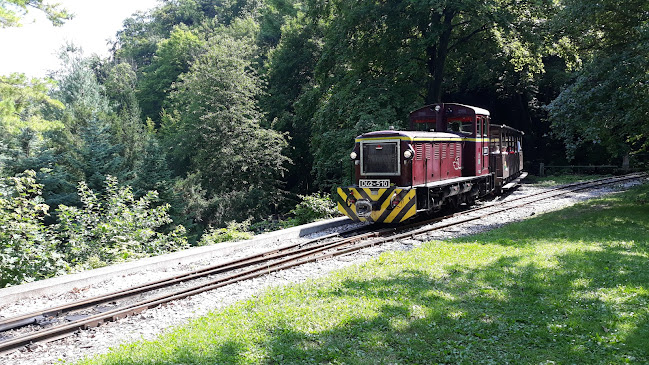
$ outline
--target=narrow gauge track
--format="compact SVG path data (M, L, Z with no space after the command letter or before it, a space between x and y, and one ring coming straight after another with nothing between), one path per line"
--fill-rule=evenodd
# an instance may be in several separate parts
M536 194L528 195L503 202L492 203L446 216L397 227L368 227L326 236L205 268L101 296L95 297L0 321L0 334L9 332L18 327L36 324L45 319L52 323L50 318L97 306L106 303L111 303L167 287L206 277L211 277L200 283L162 295L152 295L148 298L130 303L124 306L65 323L38 330L26 335L13 337L0 342L0 354L8 353L31 343L51 341L68 336L79 330L95 327L105 322L117 320L172 301L184 298L227 285L307 263L352 253L361 249L391 241L418 236L432 231L439 230L517 208L543 200L587 189L645 177L647 174L632 174L622 176L566 185ZM435 224L452 218L453 223ZM65 322L65 318L59 318L58 322Z

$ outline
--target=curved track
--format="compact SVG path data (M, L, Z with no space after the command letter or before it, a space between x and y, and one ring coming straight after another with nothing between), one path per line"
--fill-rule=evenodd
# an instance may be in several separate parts
M421 235L517 208L542 200L549 199L578 191L644 177L644 173L566 185L537 194L524 196L504 202L497 202L445 216L398 227L368 227L327 236L204 268L191 272L104 295L91 298L0 321L0 337L13 336L0 343L0 355L33 343L51 341L71 335L75 332L142 312L147 309L231 284L310 262L348 254L372 246L387 242ZM29 333L21 335L16 329L29 325ZM443 223L451 218L452 223Z

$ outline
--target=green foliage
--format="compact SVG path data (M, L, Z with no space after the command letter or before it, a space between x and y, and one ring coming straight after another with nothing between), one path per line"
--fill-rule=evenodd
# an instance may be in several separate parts
M98 190L102 188L108 175L116 176L122 179L125 175L123 158L121 156L122 145L115 144L110 125L97 120L93 120L88 122L86 127L82 128L80 132L81 146L75 150L78 159L75 163L75 167L80 171L82 178L81 180L86 181L91 189Z
M106 79L102 82L106 90L106 94L110 100L115 103L116 110L137 108L137 102L135 98L135 92L138 80L135 72L130 64L123 62L108 68Z
M23 129L28 128L40 132L44 132L61 128L62 124L58 121L47 118L43 115L43 110L49 108L59 110L64 107L60 101L53 98L48 95L49 91L53 88L54 82L49 79L27 78L25 74L14 73L8 76L0 76L0 122L8 135L14 135L18 133ZM3 136L5 140L7 136Z
M446 91L461 90L464 97L482 87L500 85L513 95L525 88L543 71L543 56L547 54L547 29L542 26L557 9L557 5L547 0L522 4L488 1L463 0L457 1L408 2L404 1L366 2L331 1L325 5L311 2L305 16L298 15L298 25L285 26L286 35L272 54L269 72L271 79L288 81L285 91L279 86L271 86L275 103L270 108L271 116L277 118L278 126L293 132L306 123L310 136L310 151L313 157L312 169L316 183L322 190L348 181L349 173L346 156L355 135L372 130L405 125L408 113L423 104L441 101Z
M256 234L261 234L275 231L286 228L289 228L290 222L288 221L283 221L278 218L279 217L271 216L263 220L258 221L250 225L250 230Z
M88 122L95 119L103 119L110 110L109 102L105 94L105 87L99 83L92 67L92 58L85 58L82 49L72 44L69 44L61 49L59 56L63 67L55 73L54 78L58 87L52 94L67 107L61 111L54 111L53 116L57 119L62 120L66 126L74 134Z
M286 133L288 138L288 145L284 152L293 162L287 168L285 179L288 187L301 193L313 188L313 178L311 174L313 158L310 148L310 142L312 131L312 120L304 116L312 115L316 106L315 99L317 93L314 89L314 70L321 53L321 45L317 40L318 36L323 30L317 25L302 25L298 20L293 20L283 27L281 41L275 50L269 53L266 76L269 91L261 96L260 104L267 113L267 125L276 130Z
M137 92L139 103L145 118L149 118L155 121L159 121L162 108L167 96L171 90L173 83L177 81L179 75L188 71L190 65L203 49L203 42L196 33L191 31L185 26L177 26L172 31L169 37L159 42L151 64L143 69Z
M71 44L61 51L62 68L49 80L30 79L18 74L0 77L0 168L9 177L27 169L37 170L36 181L42 185L42 197L55 213L38 218L47 225L55 223L59 203L84 209L77 193L77 182L86 181L85 200L106 195L108 174L133 187L133 201L147 197L150 190L158 190L160 202L150 201L151 206L162 207L171 204L166 213L190 229L190 237L201 237L199 225L221 227L231 222L285 215L290 208L285 190L298 195L348 183L352 170L347 157L355 136L373 130L405 126L407 113L427 103L443 100L482 106L492 111L493 119L526 131L526 159L552 158L564 160L562 142L570 155L584 158L586 164L600 158L612 158L649 149L647 114L649 26L646 0L499 1L495 0L367 1L363 2L307 0L161 0L158 7L125 20L109 59L87 57ZM47 11L42 1L7 1L0 4L0 28L13 24L31 6ZM325 214L306 198L293 212L308 218ZM97 264L108 260L93 252L87 259ZM289 223L269 222L268 227L301 223L294 219ZM549 115L551 123L540 123Z
M62 255L57 251L58 240L43 224L43 219L48 213L49 207L43 201L41 194L42 185L36 184L34 171L28 171L15 177L4 178L0 180L0 288L10 285L14 285L46 278L62 273L65 266Z
M260 26L259 39L260 47L266 50L272 49L278 44L284 33L282 27L286 22L296 17L301 4L294 0L267 0L262 3L259 12L259 28Z
M331 218L339 214L335 204L329 196L319 193L315 193L310 195L299 195L300 199L302 200L290 213L294 215L290 222L294 225L299 225L309 223L318 220Z
M75 270L93 268L89 265L97 266L174 251L187 247L187 243L184 237L184 228L180 226L167 235L159 232L162 227L172 222L168 215L169 205L151 206L158 196L156 192L150 192L137 200L129 187L120 188L116 179L109 176L106 180L105 193L100 197L83 182L79 183L78 192L82 204L81 208L65 206L59 206L59 222L56 226L68 264Z
M274 131L262 128L258 125L264 115L258 110L256 100L261 91L260 80L250 68L250 57L255 47L246 39L238 40L225 35L218 35L210 40L208 50L195 61L189 73L183 75L171 99L175 112L165 115L162 132L165 144L171 151L172 163L178 174L192 174L201 184L204 193L198 197L206 202L203 206L208 206L208 211L202 214L206 219L206 223L219 225L231 219L240 220L267 215L268 209L279 197L277 189L284 164L288 160L280 153L286 144L282 135Z
M145 135L143 125L139 119L139 110L134 96L134 75L128 65L120 64L110 68L105 68L98 59L84 57L82 49L69 45L61 51L62 68L54 76L58 86L52 91L51 95L61 101L65 109L50 109L48 118L61 120L65 127L48 133L47 137L31 160L19 167L33 169L39 172L37 180L45 184L44 196L48 204L55 209L59 204L74 205L80 204L76 195L76 186L79 181L86 181L91 189L99 191L104 187L105 175L117 176L121 181L127 181L136 161L142 154ZM14 168L13 173L22 171ZM107 96L113 96L113 103ZM107 86L101 85L100 78Z
M573 158L577 150L595 144L602 144L613 157L620 157L630 152L645 151L649 148L647 116L649 112L645 101L649 92L649 59L646 50L649 45L649 5L644 1L623 2L616 0L600 1L568 1L562 17L555 20L566 32L575 33L575 42L583 48L584 67L575 73L575 77L563 91L548 107L549 114L554 132L566 144L568 157Z
M217 228L209 227L205 234L201 238L199 245L202 246L225 242L246 240L252 238L253 234L249 232L250 222L249 220L239 223L234 221L228 222L226 228Z
M55 26L59 26L63 25L65 21L73 18L73 14L67 12L67 10L61 7L61 4L55 3L56 4L47 3L43 0L3 0L0 4L0 28L17 27L21 27L20 19L27 14L29 8L37 9L43 12L51 23Z
M41 195L42 185L36 183L34 171L27 171L22 174L0 180L0 287L19 284L51 277L72 271L95 268L117 262L175 251L188 247L184 227L179 225L162 233L162 229L173 223L168 214L169 205L165 204L154 207L157 197L157 192L150 192L137 200L129 187L119 187L116 178L107 177L104 195L99 196L84 183L79 183L78 193L83 204L81 208L60 205L58 213L58 224L46 225L43 220L48 214L49 206L43 203Z
M71 184L67 184L67 172L62 161L67 158L70 146L66 125L59 120L65 112L65 104L52 96L58 91L53 80L28 79L22 74L13 74L7 77L0 77L0 127L4 132L1 137L2 171L8 176L13 176L26 170L38 171L37 182L44 184L43 195L48 205L55 206L61 200L71 203L70 194L74 195L74 185L78 179Z

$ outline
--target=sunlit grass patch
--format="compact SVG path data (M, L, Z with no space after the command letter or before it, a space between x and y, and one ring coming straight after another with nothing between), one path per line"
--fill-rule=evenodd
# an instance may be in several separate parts
M348 364L389 363L575 363L580 364L649 363L649 204L642 203L649 189L644 185L626 193L585 203L560 211L542 215L489 232L445 242L430 242L413 251L388 253L366 264L345 269L324 278L268 291L258 297L211 314L154 341L129 346L91 362L108 364L217 363L344 363Z

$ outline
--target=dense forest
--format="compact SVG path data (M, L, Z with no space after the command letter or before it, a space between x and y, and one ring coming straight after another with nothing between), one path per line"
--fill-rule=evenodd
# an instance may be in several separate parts
M262 222L289 212L303 196L350 182L348 154L356 134L406 124L408 112L430 103L443 101L470 104L491 110L493 122L507 124L526 131L525 152L528 163L620 164L624 157L637 164L647 159L649 124L649 3L645 0L361 0L161 0L156 8L125 19L107 58L87 54L71 43L60 50L61 67L45 79L32 79L20 74L0 75L0 255L2 274L0 286L196 244L204 232L226 226L230 222ZM0 3L0 27L15 26L28 6L44 11L55 25L70 17L64 9L44 5L42 0L12 1Z

